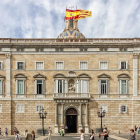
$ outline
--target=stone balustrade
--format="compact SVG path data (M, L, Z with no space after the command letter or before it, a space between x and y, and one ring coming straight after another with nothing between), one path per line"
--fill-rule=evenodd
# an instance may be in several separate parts
M3 43L14 43L18 44L23 43L41 43L45 44L43 43L48 44L46 43L50 44L55 43L55 44L58 43L56 44L61 43L70 43L68 42L73 43L71 42L78 43L92 43L90 44L95 43L127 43L140 42L140 38L103 38L99 39L101 38L87 39L89 38L83 39L79 39L75 38L71 39L24 39L8 38L0 38L0 44Z

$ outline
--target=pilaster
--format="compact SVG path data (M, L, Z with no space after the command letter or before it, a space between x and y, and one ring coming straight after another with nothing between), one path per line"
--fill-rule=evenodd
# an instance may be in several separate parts
M86 107L86 111L85 124L85 133L89 133L89 129L88 120L88 106L89 104L87 102Z
M139 55L140 54L137 53L133 54L133 96L137 96L138 94L138 61Z
M9 53L7 53L5 54L6 58L6 97L11 97L11 54Z

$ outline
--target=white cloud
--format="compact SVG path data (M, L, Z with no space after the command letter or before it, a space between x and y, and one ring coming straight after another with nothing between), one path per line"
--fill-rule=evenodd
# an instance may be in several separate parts
M0 38L9 37L16 38L20 37L27 38L56 38L63 30L65 25L64 20L65 13L66 7L68 8L72 5L76 6L80 9L92 10L92 17L84 19L78 21L80 31L88 38L93 38L97 37L100 38L105 37L103 38L128 37L136 37L140 36L139 34L140 26L140 1L138 0L80 0L25 0L0 0Z

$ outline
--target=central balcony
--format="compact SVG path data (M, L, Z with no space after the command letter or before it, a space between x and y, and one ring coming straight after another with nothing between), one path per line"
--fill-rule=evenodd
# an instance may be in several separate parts
M91 98L90 93L54 93L53 95L53 99L90 99Z

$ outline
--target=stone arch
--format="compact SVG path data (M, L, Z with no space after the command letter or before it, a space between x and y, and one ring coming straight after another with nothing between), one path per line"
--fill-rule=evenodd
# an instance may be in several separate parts
M79 115L79 111L77 107L73 106L68 106L64 111L64 115L66 115L67 111L67 110L71 109L75 109L77 112L78 113L75 115Z

